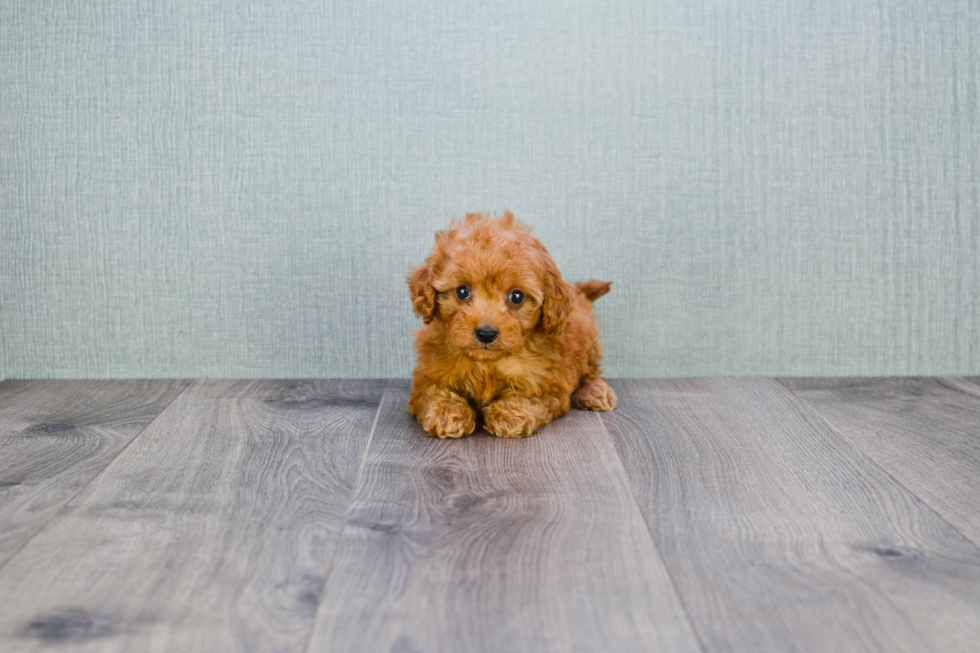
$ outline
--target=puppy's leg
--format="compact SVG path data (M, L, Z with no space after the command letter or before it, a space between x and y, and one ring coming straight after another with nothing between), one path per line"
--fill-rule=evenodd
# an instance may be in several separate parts
M436 386L430 386L423 391L417 393L414 388L410 396L409 411L420 423L429 435L441 438L458 438L472 433L475 428L475 413L465 398L450 390Z
M584 410L607 411L615 409L617 405L617 399L615 393L602 377L598 377L585 382L572 397L572 404L575 408Z
M563 401L555 397L531 398L521 395L513 394L505 396L489 405L483 412L485 427L489 433L502 438L520 438L529 436L556 417L567 412L569 406L567 398Z

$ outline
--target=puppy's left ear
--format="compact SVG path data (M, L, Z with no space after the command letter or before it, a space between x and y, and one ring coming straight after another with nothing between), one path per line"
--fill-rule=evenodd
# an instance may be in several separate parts
M548 335L555 336L561 334L567 326L571 314L572 304L574 297L574 288L562 279L555 263L548 254L544 254L545 264L545 271L543 277L544 296L540 323L543 331Z
M431 285L429 268L425 265L415 267L407 280L415 314L423 319L426 324L431 322L435 314L436 296L435 290Z

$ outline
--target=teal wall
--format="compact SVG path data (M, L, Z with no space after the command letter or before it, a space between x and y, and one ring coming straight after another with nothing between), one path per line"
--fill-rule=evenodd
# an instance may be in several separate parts
M534 2L326 2L319 0L192 2L188 0L4 0L0 16L0 377L407 376L412 366L411 333L416 326L402 276L428 252L433 232L464 211L509 209L533 225L569 279L612 279L614 291L597 304L611 376L980 374L980 4L973 0L774 0Z

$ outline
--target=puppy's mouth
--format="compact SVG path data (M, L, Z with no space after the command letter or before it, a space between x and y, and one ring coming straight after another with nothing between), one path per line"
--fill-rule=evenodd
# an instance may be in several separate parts
M492 345L480 345L467 347L462 349L464 355L474 360L483 361L498 359L506 355L507 353L498 348L494 348Z

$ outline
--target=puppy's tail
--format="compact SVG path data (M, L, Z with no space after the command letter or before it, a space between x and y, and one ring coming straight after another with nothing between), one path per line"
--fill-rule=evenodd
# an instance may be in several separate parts
M588 281L575 283L575 286L581 294L585 296L588 301L592 302L609 292L610 288L612 282L605 282L597 280L592 280Z

